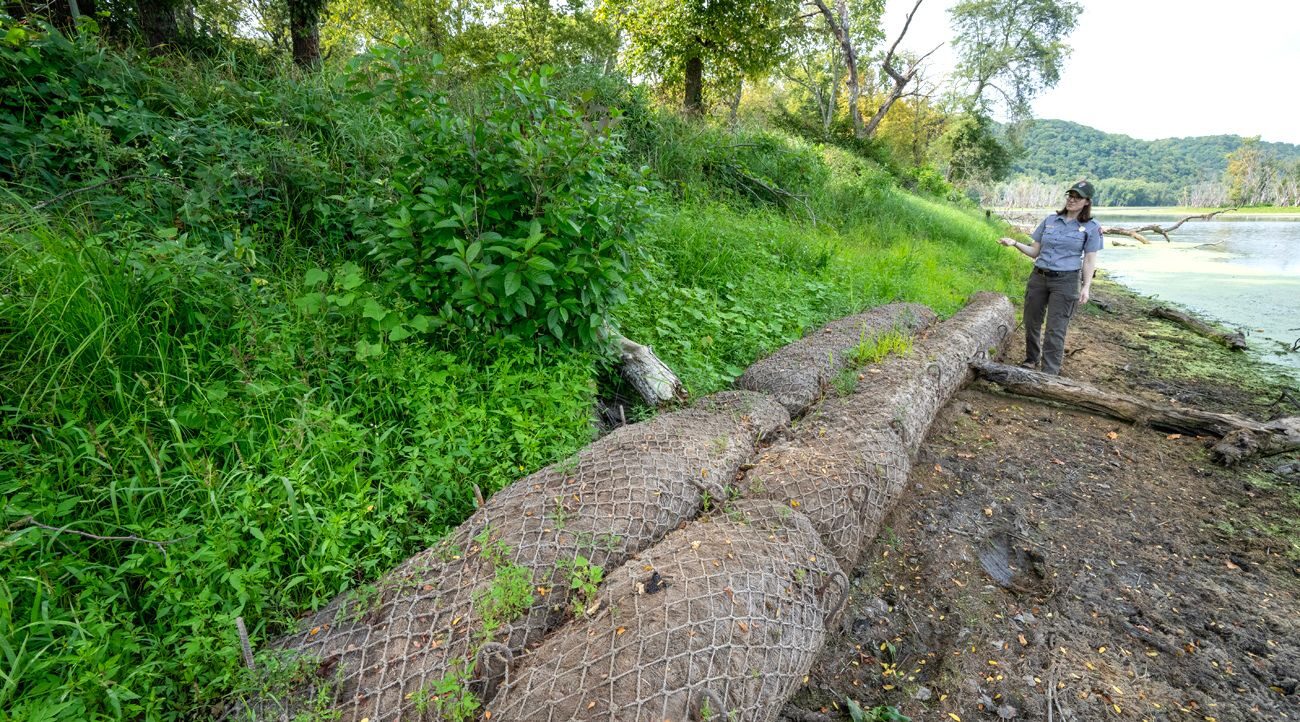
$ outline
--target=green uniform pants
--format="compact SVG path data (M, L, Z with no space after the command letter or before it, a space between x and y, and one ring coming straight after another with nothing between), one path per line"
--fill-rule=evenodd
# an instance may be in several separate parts
M1067 326L1075 311L1080 295L1080 271L1053 272L1035 268L1028 281L1025 296L1023 314L1026 333L1026 365L1036 365L1041 361L1041 371L1058 376L1063 360ZM1046 316L1046 336L1041 335Z

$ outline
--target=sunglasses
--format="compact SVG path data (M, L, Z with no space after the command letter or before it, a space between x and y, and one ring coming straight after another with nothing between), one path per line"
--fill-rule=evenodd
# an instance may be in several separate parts
M1067 193L1066 197L1070 200L1080 200L1084 197L1076 193Z

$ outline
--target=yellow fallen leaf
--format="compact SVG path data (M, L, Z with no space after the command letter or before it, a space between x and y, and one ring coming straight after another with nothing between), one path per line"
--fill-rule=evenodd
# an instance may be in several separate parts
M1118 434L1116 432L1112 431L1107 433L1107 438L1113 440L1117 439L1118 438Z
M1106 652L1107 648L1106 646L1102 646L1097 649L1098 653L1102 653L1103 654Z
M951 713L952 712L948 713L948 715L951 719L956 721L957 722L961 722L961 718L955 713Z

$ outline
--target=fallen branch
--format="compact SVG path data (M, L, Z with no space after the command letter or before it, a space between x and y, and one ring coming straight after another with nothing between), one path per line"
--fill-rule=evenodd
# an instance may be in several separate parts
M625 337L608 327L604 327L601 332L618 350L622 364L620 371L622 375L636 390L647 404L654 407L673 401L684 401L689 397L682 383L673 371L656 356L650 347L635 342Z
M181 540L151 540L132 535L117 536L109 535L98 535L71 529L67 527L55 527L38 522L30 515L15 522L7 527L6 531L19 531L23 529L33 527L53 532L57 535L64 533L71 534L94 540L107 541L123 541L135 543L145 543L157 547L166 560L167 554L165 546Z
M1169 234L1174 231L1189 220L1211 220L1218 214L1232 210L1236 208L1228 208L1214 211L1206 214L1187 216L1173 225L1166 228L1156 224L1150 224L1136 228L1128 228L1116 226L1109 226L1101 228L1103 235L1124 235L1135 239L1144 244L1151 243L1142 233L1147 232L1157 233L1163 237L1166 242L1170 242Z
M990 362L972 361L971 368L982 378L997 384L1015 394L1065 403L1108 416L1166 431L1192 435L1210 435L1222 438L1212 447L1211 454L1220 463L1231 466L1253 455L1268 456L1300 449L1300 416L1260 422L1241 416L1173 406L1147 401L1097 388L1084 383L1023 368Z
M1149 315L1179 323L1185 327L1234 351L1240 351L1247 348L1246 340L1240 332L1229 332L1215 328L1209 324L1186 313L1167 307L1160 306L1151 310Z

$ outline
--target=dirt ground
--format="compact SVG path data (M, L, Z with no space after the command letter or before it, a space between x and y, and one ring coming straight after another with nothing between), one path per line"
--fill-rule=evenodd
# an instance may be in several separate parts
M1056 405L1011 396L982 381L963 389L937 418L912 473L908 490L855 571L842 627L783 716L802 721L851 719L846 697L861 706L866 720L951 720L1300 720L1300 478L1273 472L1296 456L1276 457L1229 469L1211 463L1203 439L1172 435ZM1068 340L1064 375L1141 397L1266 418L1300 414L1300 393L1293 380L1263 375L1233 353L1145 314L1153 304L1106 283L1097 292L1110 311L1089 306L1073 321ZM1008 360L1020 360L1024 338L1018 331Z

